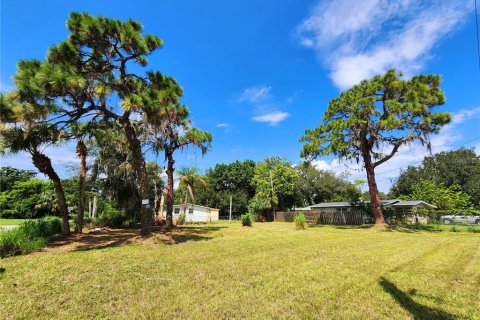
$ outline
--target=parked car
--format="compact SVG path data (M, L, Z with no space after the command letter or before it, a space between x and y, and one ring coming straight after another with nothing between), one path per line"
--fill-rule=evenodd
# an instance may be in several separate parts
M458 223L463 224L463 223L468 224L476 224L480 225L480 216L471 215L467 215L458 213L457 214L449 215L444 215L440 217L440 219L443 223L448 224Z

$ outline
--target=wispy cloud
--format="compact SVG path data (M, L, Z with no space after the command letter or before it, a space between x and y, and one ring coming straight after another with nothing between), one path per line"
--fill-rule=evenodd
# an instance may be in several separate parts
M220 123L215 126L218 128L228 128L229 126L229 124L225 123Z
M237 103L248 103L252 107L254 116L252 118L253 121L267 123L272 126L276 126L290 116L290 114L282 110L278 106L278 102L272 92L272 86L251 86L253 87L246 88L237 100Z
M246 88L236 101L239 103L244 102L257 103L266 101L271 99L272 97L271 92L270 94L271 88L270 86L254 86L252 87Z
M252 118L253 121L260 122L265 122L272 126L275 126L290 116L290 114L286 112L277 111L273 111L275 112L265 114L260 116L256 116Z
M374 75L383 73L390 68L395 68L409 74L416 72L422 68L427 60L431 57L431 50L439 41L458 27L471 6L467 1L434 0L428 2L408 0L391 1L387 0L338 0L336 1L321 1L313 8L309 17L304 20L297 26L296 32L299 44L316 50L321 60L330 71L330 78L339 89L346 89L362 80L370 78Z
M419 165L424 157L431 155L426 147L419 144L410 144L402 147L397 154L388 161L383 164L376 169L377 180L380 190L387 192L391 185L399 175L402 169L404 169L409 165ZM466 132L461 132L461 128L468 123L476 123L480 121L480 107L468 109L462 109L453 114L453 118L451 123L443 127L439 134L431 137L432 153L452 150L464 141L469 139L464 136ZM329 161L323 159L312 161L312 163L317 169L324 170L330 170L338 174L348 174L351 181L358 179L366 179L362 162L358 163L354 162L340 162L337 158ZM472 145L465 145L465 147L474 147L478 154L480 145Z

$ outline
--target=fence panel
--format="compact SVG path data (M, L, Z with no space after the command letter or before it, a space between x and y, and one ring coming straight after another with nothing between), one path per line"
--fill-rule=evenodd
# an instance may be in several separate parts
M309 211L304 211L303 213L305 216L308 223L315 224L347 225L363 225L363 215L361 211L354 211L332 212L326 212L314 210ZM276 221L283 222L294 222L294 217L298 214L303 212L300 211L292 211L288 212L276 212Z

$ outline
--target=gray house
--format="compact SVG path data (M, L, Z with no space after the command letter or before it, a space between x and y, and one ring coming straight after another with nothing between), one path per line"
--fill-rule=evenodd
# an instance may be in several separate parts
M411 213L415 211L414 208L420 209L433 210L438 208L434 206L421 200L407 201L396 199L392 199L390 200L381 200L382 207L386 209L389 208L395 209L396 212L401 213ZM305 208L301 208L295 209L299 211L318 210L326 212L337 212L348 211L352 210L350 202L327 202L323 203L315 204ZM369 203L369 201L366 202Z
M426 216L417 214L418 211L429 210L434 210L438 208L431 204L418 200L408 200L410 201L395 199L391 199L389 200L381 200L382 208L385 209L393 209L395 213L407 217L407 219L414 222L417 217L420 222L428 222ZM305 208L296 208L295 211L319 211L328 213L339 212L347 212L352 211L352 207L350 202L327 202L323 203L315 204ZM365 202L369 204L369 201Z

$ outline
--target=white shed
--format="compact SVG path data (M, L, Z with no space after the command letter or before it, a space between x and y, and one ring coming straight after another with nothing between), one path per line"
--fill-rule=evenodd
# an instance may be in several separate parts
M219 221L219 209L213 208L197 205L192 204L188 204L185 216L185 222L204 222ZM179 215L184 212L184 204L178 205L173 205L173 218L174 220L178 219ZM166 207L163 212L164 218L166 215Z

